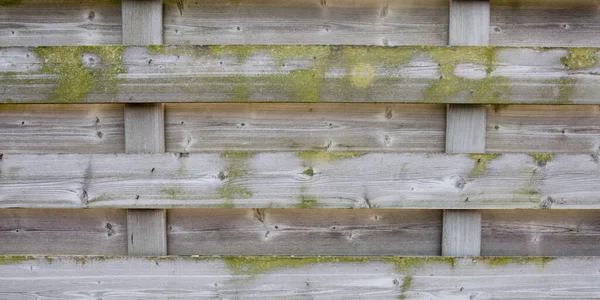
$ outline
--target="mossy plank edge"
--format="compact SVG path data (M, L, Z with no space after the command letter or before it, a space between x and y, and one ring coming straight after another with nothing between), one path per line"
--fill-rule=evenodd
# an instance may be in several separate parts
M41 70L16 73L9 65L0 71L0 83L12 87L0 93L0 103L85 103L128 102L377 102L515 104L559 104L600 103L595 95L600 91L600 84L589 84L597 70L600 62L598 55L600 48L542 48L404 46L398 47L347 46L151 46L147 47L97 46L18 48L32 50L41 65ZM524 73L494 72L509 63L523 67L524 62L508 62L498 55L508 48L543 54L552 50L554 61L546 65L555 75L548 77L541 74L537 80ZM414 62L430 64L430 71L416 70L403 74L402 69L414 68ZM579 84L579 78L587 75L586 84ZM430 72L414 76L410 72ZM249 71L243 66L251 66L255 69ZM185 69L185 74L176 70ZM100 61L86 61L94 58Z

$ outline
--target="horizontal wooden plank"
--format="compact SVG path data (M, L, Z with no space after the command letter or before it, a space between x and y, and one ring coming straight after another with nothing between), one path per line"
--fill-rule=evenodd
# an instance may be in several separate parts
M448 2L443 0L403 1L370 0L364 1L325 0L321 1L299 0L254 1L250 0L223 0L200 1L184 0L166 2L164 12L165 16L164 31L165 44L191 45L211 45L248 44L265 45L288 44L337 45L446 45L448 37Z
M388 102L443 103L597 104L600 91L598 48L541 49L527 48L448 47L241 46L171 47L151 46L147 47L78 47L10 48L0 49L0 84L4 87L0 92L0 103L69 103L92 102Z
M166 105L166 128L167 152L232 151L306 151L311 150L385 152L442 152L444 147L445 125L445 105L376 103L370 104L346 103L203 103L175 104ZM123 121L123 104L82 105L78 104L0 104L0 153L8 154L41 153L119 153L124 152ZM487 138L486 151L492 153L552 153L595 154L600 147L600 105L494 105L487 108Z
M253 153L249 152L184 154L56 155L4 155L0 163L0 207L9 208L23 207L72 208L99 207L140 208L219 207L261 208L268 207L377 208L499 209L518 208L545 209L600 209L600 171L596 155L577 155L509 154L505 155L485 154L463 155L441 154L397 154L350 152Z
M170 209L168 213L168 254L173 255L364 255L439 255L441 238L441 210L399 210L379 209L375 210L325 209Z
M0 295L4 299L29 299L33 295L43 295L50 298L77 299L82 297L107 299L174 297L178 299L217 298L270 298L352 299L363 298L392 299L477 299L594 299L600 296L600 258L581 257L559 258L549 257L501 258L384 257L380 258L336 257L304 258L274 257L233 257L229 258L183 257L6 257L0 257Z
M566 47L572 46L581 47L600 47L600 37L597 33L600 29L600 2L593 0L574 0L570 1L558 0L492 0L490 16L490 44L500 46L525 46Z
M89 45L111 45L120 44L122 39L121 22L121 8L120 1L106 0L8 0L2 2L2 9L0 9L0 45L5 46L66 46Z
M555 211L540 211L518 210L513 211L503 210L483 210L482 215L482 254L500 256L515 255L550 256L577 256L581 255L592 256L600 256L600 249L597 245L600 241L600 214L596 211L567 210Z
M52 210L30 209L0 209L0 253L19 254L78 254L123 255L127 253L127 214L125 210L102 209L84 210L70 210L64 209Z
M79 104L65 105L29 105L5 104L0 106L0 153L118 153L124 151L123 104L84 105Z
M195 103L193 104L171 104L166 106L166 124L167 152L226 151L303 151L319 149L330 151L393 151L416 152L442 152L444 148L445 122L445 105L375 104L329 104L325 103L295 104L265 104L261 103L241 104L227 104Z
M523 106L499 105L497 106L489 106L487 112L487 122L486 151L494 153L524 152L569 153L583 153L596 154L600 152L600 106L595 105L569 106Z

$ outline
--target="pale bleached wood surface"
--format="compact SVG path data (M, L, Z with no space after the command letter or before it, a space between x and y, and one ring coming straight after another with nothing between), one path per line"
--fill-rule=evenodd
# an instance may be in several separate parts
M496 255L500 256L509 255L552 256L576 256L581 255L600 256L600 214L596 211L568 210L555 211L491 210L484 210L482 214L483 225L482 230L482 255Z
M437 210L392 210L386 209L368 210L334 209L172 209L168 211L169 227L168 234L170 255L359 255L439 255L441 235L441 212Z
M211 150L224 151L302 151L318 149L325 149L329 151L395 151L418 152L443 152L445 121L445 108L440 105L372 104L256 104L208 104L170 104L166 106L166 124L167 152L194 152Z
M376 45L380 46L409 45L444 45L447 38L448 2L443 0L405 1L387 1L381 0L351 1L329 0L325 1L295 0L291 1L281 0L264 2L247 0L237 1L199 1L186 0L177 2L170 2L165 5L165 44L217 45L238 44L304 44L327 45Z
M3 257L8 263L0 265L0 295L4 299L30 299L32 295L63 299L100 298L105 300L126 298L149 299L162 299L166 297L175 297L180 299L217 298L274 298L351 299L366 298L389 299L505 299L593 299L600 296L599 259L588 257L555 258L547 257L513 258L375 258L334 258L330 257L301 259L279 258L149 258L37 257L22 257L22 261L10 263L21 258Z
M0 80L3 88L0 92L0 103L151 102L393 102L444 103L594 104L599 103L600 81L596 75L600 70L597 48L585 50L583 54L572 49L428 47L387 47L267 46L261 47L231 46L183 47L170 48L150 47L129 47L120 52L121 48L0 48L0 72L7 72ZM82 85L76 89L66 83L75 80Z
M0 253L7 254L51 254L122 255L127 253L127 215L125 210L102 209L80 210L51 210L29 209L0 209Z
M492 209L509 208L564 209L599 209L600 171L595 155L558 155L546 157L513 154L498 156L488 155L402 154L323 153L313 152L287 153L233 153L130 155L4 155L0 163L0 207L51 207L55 208L112 207L137 208L212 207L262 207L385 208Z
M6 105L0 105L0 153L115 153L122 152L124 148L123 109L123 104L81 105Z

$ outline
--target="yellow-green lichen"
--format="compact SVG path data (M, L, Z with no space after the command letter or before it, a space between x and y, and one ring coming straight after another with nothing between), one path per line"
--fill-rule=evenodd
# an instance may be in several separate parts
M545 101L552 99L554 99L554 103L559 104L568 104L572 102L571 97L572 94L575 89L575 85L577 81L575 78L562 77L558 79L544 80L543 82L543 86L539 88L540 98Z
M90 92L111 93L116 93L117 82L119 81L117 75L125 72L122 63L122 57L123 47L119 46L104 47L86 46L78 47L39 47L34 50L36 55L42 62L41 73L57 75L56 86L48 97L47 101L58 103L66 103L81 102ZM88 62L83 62L84 54L89 54Z
M366 152L328 152L306 151L296 153L298 158L310 162L329 162L337 160L348 159L359 157L366 155Z
M438 63L440 72L440 79L435 82L424 92L424 101L437 103L446 102L453 99L451 98L460 93L464 93L463 97L468 97L472 103L497 103L508 102L508 97L510 93L510 89L508 83L508 79L501 77L492 77L491 74L494 68L494 64L496 56L496 48L490 47L422 47L422 49ZM460 64L464 64L469 63L485 67L485 77L481 79L472 79L460 77L455 74L456 67Z
M31 256L11 255L0 255L0 265L1 265L13 264L25 261L35 260L35 258Z
M600 61L597 54L598 50L597 48L568 48L568 52L567 56L561 58L561 63L565 65L569 70L576 70L588 68L592 67L597 65Z
M177 197L178 196L183 194L183 191L179 188L167 188L159 190L160 193L167 196L172 199Z
M296 205L296 208L308 209L309 208L315 208L319 206L318 201L312 197L304 195L303 194L300 198L300 202Z
M49 264L52 264L54 262L54 258L46 256L45 258L44 256L45 261Z
M401 287L401 293L398 297L398 299L406 299L406 295L405 294L411 286L413 278L411 275L406 275L403 279Z
M404 274L408 273L415 269L423 268L424 267L431 263L444 264L448 265L449 267L454 268L455 262L453 257L384 257L380 260L393 263L397 272Z
M296 268L321 263L361 263L375 260L373 258L353 257L312 257L304 258L282 257L228 257L222 259L232 272L237 275L254 275L267 273L277 269L292 268Z
M309 167L309 168L303 171L302 173L306 175L311 176L311 177L314 176L314 171L312 167Z
M469 158L475 160L475 166L471 173L472 176L478 176L484 173L487 169L487 162L488 162L495 159L501 155L499 154L471 154L470 153Z
M485 259L486 264L491 267L500 267L505 266L509 264L515 264L520 265L533 264L537 266L542 269L545 268L546 264L556 258L550 257L490 257Z
M223 207L230 208L234 206L233 199L246 199L252 197L253 191L239 184L235 181L250 173L249 160L254 154L253 152L226 152L221 154L221 157L227 161L227 167L224 172L219 174L220 179L224 180L223 184L217 188L217 193L219 198L226 201L222 205Z
M0 6L11 6L15 5L23 3L22 2L22 0L0 0Z
M545 164L553 159L553 154L543 153L529 153L528 155L533 158L538 165L541 164Z

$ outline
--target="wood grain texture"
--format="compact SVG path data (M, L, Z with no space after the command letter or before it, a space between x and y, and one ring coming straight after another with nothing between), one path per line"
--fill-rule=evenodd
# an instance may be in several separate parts
M405 45L444 45L447 37L448 2L443 0L409 1L388 1L378 0L356 1L329 0L325 1L293 0L260 1L244 0L240 1L228 0L197 1L185 0L165 3L165 43L173 45L205 45L252 44L263 45L286 44L343 45L377 45L382 46Z
M165 108L167 152L231 151L305 151L324 148L328 151L394 151L417 152L442 152L444 147L445 107L441 105L371 104L245 104L211 104L198 103L194 104L169 104Z
M158 45L162 44L162 29L163 15L162 0L121 0L122 16L123 45Z
M0 209L0 253L9 254L57 254L115 255L122 255L127 253L126 216L125 210L100 209L86 210L61 210L19 209Z
M600 38L597 33L600 28L600 2L593 0L576 0L572 1L552 0L491 0L491 24L490 45L514 46L575 47L594 47L600 45Z
M120 44L122 36L121 29L121 6L119 1L101 0L54 0L50 1L30 0L20 0L18 1L10 1L0 9L0 45L5 46L65 46L88 45L111 45Z
M125 149L126 153L161 153L165 151L164 108L164 104L126 104L124 110Z
M493 153L525 152L530 153L582 153L597 154L600 150L600 106L500 106L488 106L487 111L487 118L486 151Z
M456 105L450 104L447 108L446 145L445 149L447 153L485 153L486 110L484 106L464 105ZM489 38L489 8L490 4L488 0L450 0L449 32L449 45L472 46L487 46ZM442 256L476 256L481 254L481 216L478 211L456 210L444 210L443 215Z
M299 259L295 258L187 258L161 257L151 258L35 257L23 257L23 261L0 265L0 295L4 300L30 299L32 294L61 299L100 298L108 300L134 297L140 299L155 299L167 296L182 299L215 298L271 298L356 299L360 298L397 299L467 299L471 298L494 299L593 299L600 296L599 259L590 257L550 258L446 258L351 258L328 257Z
M489 41L490 7L490 0L451 0L449 8L449 46L479 46L488 45Z
M494 155L409 154L304 152L296 153L263 153L234 152L230 153L179 154L63 155L4 155L0 163L0 207L28 207L77 208L92 207L154 208L197 207L231 207L250 208L273 207L371 208L502 209L517 208L554 209L600 209L600 178L597 158L593 155L576 155L532 156L520 154Z
M128 254L137 256L152 255L166 255L167 251L166 220L166 211L153 209L137 209L131 210L127 210L127 230Z
M388 102L494 104L532 104L536 103L557 104L597 104L600 91L600 80L596 74L600 71L598 49L570 49L437 47L257 46L159 47L117 47L78 48L0 48L0 72L5 73L0 78L0 102L4 103L155 102ZM68 83L74 80L81 85L75 86Z
M485 152L486 140L486 107L481 105L448 105L446 124L446 132L445 149L447 153L481 153Z
M442 256L477 256L481 254L481 213L476 210L444 210L443 217L442 252Z
M439 255L441 235L441 212L437 210L389 210L384 209L370 210L326 209L172 209L168 211L169 229L168 234L170 255L351 255L355 256L368 255Z
M125 137L125 153L161 153L165 151L164 124L164 104L126 104L124 109ZM123 26L123 45L155 45L162 44L162 0L122 0ZM148 255L167 255L166 218L166 210L127 210L128 254L137 256Z
M89 105L19 105L5 104L0 106L0 153L115 153L122 152L124 148L123 109L123 104Z
M482 229L482 254L498 256L513 255L546 256L577 256L581 255L594 256L600 256L600 249L598 245L600 241L600 216L597 211L566 210L562 211L540 211L520 210L516 211L502 210L493 211L485 209L482 213L483 224Z

